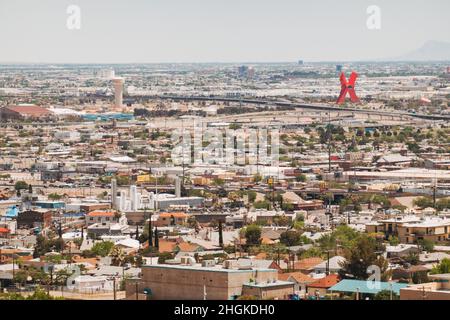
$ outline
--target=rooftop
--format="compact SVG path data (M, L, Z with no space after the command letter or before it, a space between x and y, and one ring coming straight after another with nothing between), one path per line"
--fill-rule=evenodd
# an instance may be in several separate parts
M391 290L398 295L400 293L400 289L403 288L408 287L408 284L402 283L394 283L374 281L354 280L345 279L328 289L331 291L338 292L350 292L354 293L358 292L360 293L375 294L383 290Z

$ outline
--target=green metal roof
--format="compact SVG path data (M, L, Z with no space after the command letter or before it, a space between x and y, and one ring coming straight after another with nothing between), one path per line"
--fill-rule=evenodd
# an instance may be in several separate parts
M358 292L360 293L375 294L383 290L391 290L398 295L400 294L400 289L409 286L405 283L395 283L375 281L353 280L346 279L341 281L332 287L327 290L337 292L350 292L354 293Z

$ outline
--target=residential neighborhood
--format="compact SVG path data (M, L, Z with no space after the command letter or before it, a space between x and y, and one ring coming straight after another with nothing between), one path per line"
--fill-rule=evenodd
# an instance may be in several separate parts
M276 300L294 305L306 301L320 312L319 301L414 300L450 300L450 51L448 1L365 5L362 1L281 1L169 1L165 1L105 2L77 0L72 5L52 0L19 5L9 1L0 2L0 32L4 41L0 55L0 300L122 301L113 303L146 303L147 315L170 299L189 316L196 301L225 301L223 306L278 306ZM117 305L103 309L134 311Z

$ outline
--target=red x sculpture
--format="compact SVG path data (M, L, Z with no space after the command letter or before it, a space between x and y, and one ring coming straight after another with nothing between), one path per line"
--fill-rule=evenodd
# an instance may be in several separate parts
M337 101L337 104L344 104L347 93L350 95L350 99L352 103L357 103L360 101L355 92L355 86L356 80L358 76L356 72L352 72L350 76L348 83L344 73L342 72L340 76L341 88L340 96L339 97Z

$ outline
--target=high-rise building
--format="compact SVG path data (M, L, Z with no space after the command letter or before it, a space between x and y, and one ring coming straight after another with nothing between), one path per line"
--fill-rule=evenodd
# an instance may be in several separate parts
M115 73L114 69L110 68L108 69L102 69L98 71L97 72L97 77L101 79L113 79L115 77Z
M120 77L117 77L112 79L115 92L115 107L122 107L123 103L123 98L124 82L124 78Z
M251 67L243 65L238 67L238 73L240 78L244 78L251 79L254 77L255 73L255 71L253 67Z
M239 77L246 77L247 75L248 70L248 66L242 65L244 66L239 66L238 69Z

